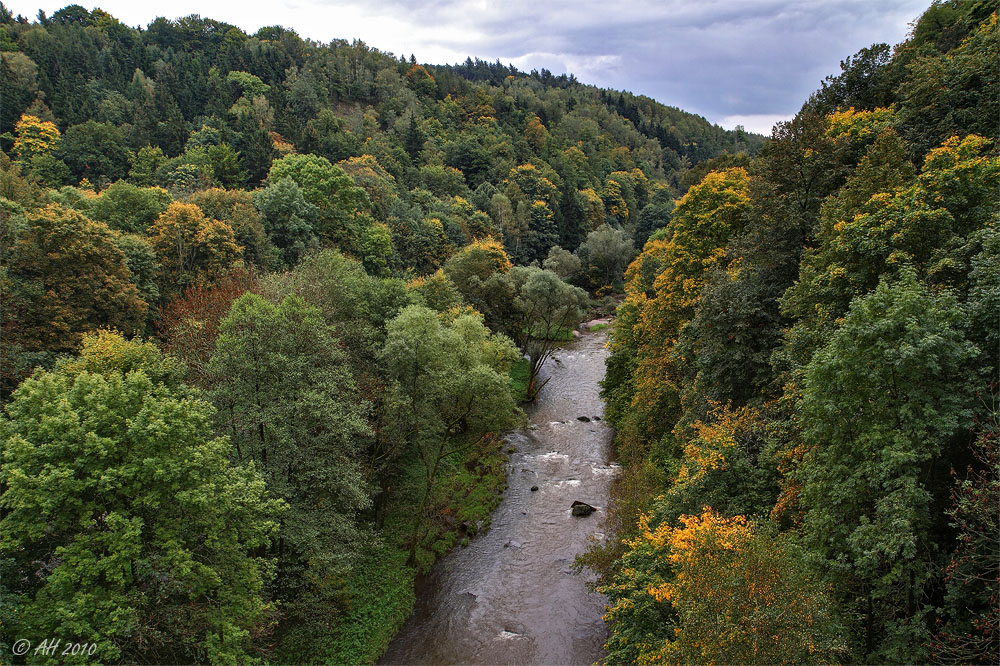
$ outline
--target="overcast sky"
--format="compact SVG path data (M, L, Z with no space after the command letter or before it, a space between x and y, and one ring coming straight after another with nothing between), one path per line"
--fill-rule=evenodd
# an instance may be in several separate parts
M552 0L271 0L267 2L224 0L176 0L166 3L108 0L98 5L130 26L145 26L158 15L174 18L194 13L236 25L251 34L264 25L280 24L316 41L360 38L373 47L397 54L415 54L419 61L434 64L462 62L468 56L511 63L524 70L547 68L556 74L573 72L582 82L635 92L698 114L729 129L737 124L767 134L775 121L791 117L826 75L838 73L840 60L875 42L899 43L906 35L909 24L930 4L930 0L684 0L632 1ZM50 15L69 2L36 4L19 0L4 0L11 12L34 18L41 7Z

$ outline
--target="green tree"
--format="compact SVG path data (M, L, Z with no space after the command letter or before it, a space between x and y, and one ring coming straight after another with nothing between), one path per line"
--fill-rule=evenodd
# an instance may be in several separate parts
M265 283L266 292L272 299L280 300L292 295L298 295L320 310L325 321L336 330L337 336L345 346L348 360L354 369L354 375L360 380L376 372L378 355L384 343L387 323L397 315L400 309L413 303L404 281L398 278L380 278L368 274L361 263L334 250L325 250L306 256L293 270L282 275L273 275Z
M923 620L926 611L920 600L933 574L937 546L932 536L940 510L932 494L944 473L944 456L953 437L969 425L974 387L968 362L977 352L960 330L963 313L950 293L935 294L917 281L912 271L905 271L899 281L883 280L872 293L855 301L834 336L814 356L806 368L801 401L796 412L808 451L794 477L800 482L806 544L820 557L835 581L839 597L856 619L855 634L861 637L860 656L865 661L918 661L927 657L920 645L928 638Z
M111 228L130 233L144 232L169 205L172 201L169 193L161 188L141 188L124 181L117 181L104 190L90 206L90 216L94 219L106 222Z
M454 316L442 315L422 306L408 306L389 323L387 340L380 358L393 382L390 391L397 408L391 418L397 431L419 462L423 474L419 502L416 509L409 545L409 562L417 563L418 549L425 533L424 513L434 492L439 473L450 458L479 444L488 433L506 430L516 424L518 412L511 395L508 371L517 356L517 350L506 336L490 333L477 313L461 313Z
M141 187L148 187L153 185L156 173L167 160L163 153L162 149L157 146L146 145L138 150L136 154L130 158L130 169L128 175L129 180Z
M56 151L56 155L66 163L77 181L86 178L94 183L99 183L103 180L112 181L124 178L128 172L129 156L123 135L118 128L110 124L89 121L69 127L65 133Z
M558 246L553 246L550 250L547 257L543 263L543 268L551 271L555 273L561 278L565 280L570 280L578 274L582 267L582 262L578 256Z
M251 637L267 631L275 609L261 598L263 587L270 576L270 562L258 554L269 543L284 505L267 497L262 479L252 467L232 464L228 440L212 437L212 407L178 382L177 368L152 345L107 333L85 338L82 355L50 372L40 371L15 392L0 423L3 442L2 481L4 584L17 612L8 615L9 631L34 643L58 634L96 643L94 655L51 656L50 663L136 662L157 663L245 663L252 654Z
M320 209L305 199L297 183L289 177L284 177L270 183L266 188L254 194L254 204L263 216L266 231L272 242L282 253L282 257L286 265L293 266L307 250L319 246L316 231Z
M138 234L120 234L115 237L115 243L124 255L125 261L132 277L132 282L139 291L142 298L147 304L147 321L153 318L156 312L154 306L159 303L160 292L157 281L159 269L155 251L146 236Z
M465 302L483 314L486 325L495 332L508 332L509 325L514 316L514 285L506 276L512 265L503 245L495 239L487 238L469 244L451 256L444 265L444 271L455 285Z
M314 155L289 155L274 162L268 174L268 183L275 183L286 177L294 181L301 190L303 197L320 211L319 235L347 251L354 251L364 225L360 218L368 214L371 206L367 193L361 188L339 167L332 164L325 158Z
M589 298L584 290L566 283L553 272L535 267L516 266L506 273L513 287L515 316L508 324L510 335L530 362L530 369L526 392L533 399L541 388L536 383L541 368L555 350L557 343L570 333L582 320Z
M963 479L957 480L951 494L951 505L947 511L951 527L959 531L956 545L943 571L945 583L945 599L942 610L943 621L931 644L931 661L935 663L995 663L1000 657L1000 606L997 602L1000 597L1000 580L996 575L996 554L1000 548L1000 526L995 508L1000 504L1000 429L999 396L994 393L991 397L992 411L977 424L978 436L973 448L975 464L968 467Z
M276 306L254 294L245 294L234 302L228 316L220 324L216 347L208 368L219 428L230 436L236 460L254 463L268 481L269 492L287 502L291 509L282 519L279 535L270 552L278 560L274 589L286 615L285 649L293 649L297 642L319 638L338 602L338 577L344 576L364 537L356 516L371 503L360 463L359 441L370 434L365 419L367 404L359 399L346 357L319 311L293 294Z
M632 240L626 233L605 224L598 229L589 233L584 241L577 249L576 254L595 287L612 286L621 279L626 268L636 253Z
M418 278L412 281L407 285L409 290L420 296L421 304L439 313L446 313L462 305L462 296L448 276L441 268L429 276Z

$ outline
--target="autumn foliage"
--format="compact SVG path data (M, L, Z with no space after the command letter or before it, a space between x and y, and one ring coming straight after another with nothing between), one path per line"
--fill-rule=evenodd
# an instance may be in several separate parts
M792 546L768 529L741 515L728 518L707 507L698 515L681 515L675 527L665 521L651 528L652 516L643 514L639 521L639 536L628 541L618 578L602 590L611 601L607 615L613 633L608 642L609 661L628 661L640 664L827 663L838 658L845 648L825 587L810 575ZM645 631L635 636L634 614L641 613L661 620L654 624L643 624Z

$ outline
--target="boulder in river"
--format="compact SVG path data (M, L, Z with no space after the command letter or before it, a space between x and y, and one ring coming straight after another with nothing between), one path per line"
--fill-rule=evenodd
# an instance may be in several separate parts
M539 490L539 488L537 485L533 485L530 489L531 492L534 492Z
M589 417L585 416L579 416L578 415L577 420L583 422L590 422L591 420Z
M588 516L596 510L595 507L580 501L574 501L571 506L571 511L573 516L582 517Z

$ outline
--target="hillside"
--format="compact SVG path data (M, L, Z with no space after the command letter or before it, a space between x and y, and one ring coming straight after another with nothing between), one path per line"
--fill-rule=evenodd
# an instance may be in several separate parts
M601 589L609 596L609 663L995 663L1000 656L998 486L1000 331L1000 189L997 2L934 2L897 47L878 43L845 60L789 123L782 123L752 161L709 173L679 200L670 223L652 236L626 274L626 296L614 328L604 394L624 469L611 524L623 539L592 551L585 559L603 573Z

